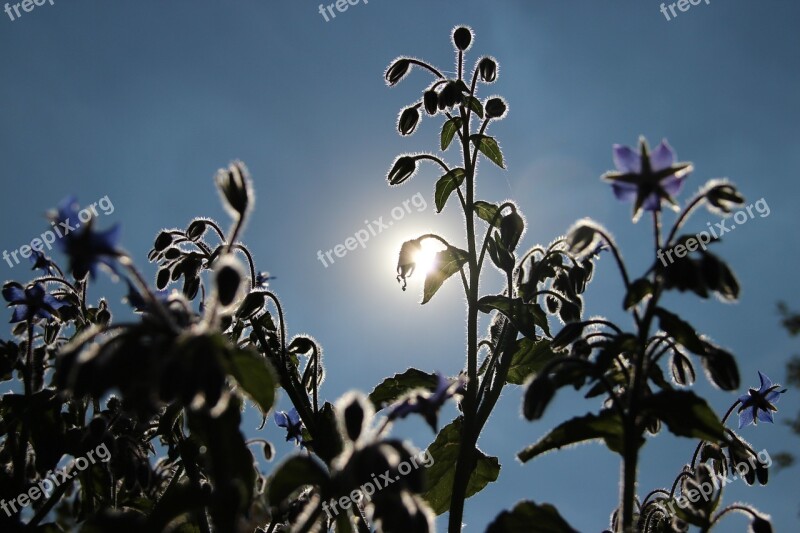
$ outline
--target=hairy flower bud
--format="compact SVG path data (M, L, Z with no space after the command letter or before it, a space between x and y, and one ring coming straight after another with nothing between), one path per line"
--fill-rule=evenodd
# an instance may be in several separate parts
M418 106L414 106L405 109L400 115L398 123L398 129L401 135L410 135L415 131L420 119L420 114L418 110Z
M472 41L472 32L470 28L462 26L457 28L453 33L453 42L457 49L461 51L464 51L468 49Z
M154 243L154 249L158 252L164 251L167 247L171 245L174 239L172 235L166 231L161 231L157 237Z
M385 74L385 79L390 86L394 86L398 83L407 75L410 70L411 64L410 60L404 58L400 58L390 65Z
M251 190L250 180L247 169L243 163L239 161L235 161L229 165L228 169L220 169L215 178L218 188L230 210L236 215L243 216L251 205L251 199L252 195Z
M438 103L438 94L435 90L431 89L424 93L423 98L424 107L426 111L429 115L434 115L437 113Z
M454 106L463 102L463 95L460 90L458 84L452 81L447 83L439 94L439 109L441 110L453 107Z
M486 83L492 83L496 80L497 76L497 64L492 58L486 57L479 62L478 66L478 70L481 80Z
M706 198L710 205L718 209L725 214L729 214L733 208L744 204L745 199L731 183L722 182L710 187L706 193Z
M416 170L416 158L409 156L399 156L396 160L388 175L388 180L390 185L399 185L411 177Z
M556 390L550 379L546 376L542 377L538 377L531 382L524 396L523 413L526 419L530 421L537 420L541 418L546 408L554 397Z
M504 101L500 98L491 98L486 102L485 106L486 115L490 118L496 119L503 117L507 110L507 107Z
M232 305L236 300L242 286L243 275L241 267L237 261L229 256L221 259L215 270L216 270L214 278L216 291L218 300L221 305L226 308Z

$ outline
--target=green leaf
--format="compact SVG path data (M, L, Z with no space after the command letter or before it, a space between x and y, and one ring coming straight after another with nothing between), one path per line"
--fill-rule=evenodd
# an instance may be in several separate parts
M491 225L499 228L502 217L498 215L499 207L496 205L483 201L477 201L473 204L474 210L478 217L482 219Z
M716 414L702 398L689 391L672 390L659 392L646 399L643 404L644 409L664 422L672 433L676 435L704 440L710 442L717 443L724 439L724 428Z
M425 279L422 304L427 303L435 294L447 279L460 270L468 260L469 256L467 252L455 247L448 247L448 248L436 254L433 267L427 275Z
M516 342L515 351L512 357L506 381L511 384L521 385L526 381L528 377L541 371L544 366L556 356L552 349L548 340L533 341L527 338L523 338Z
M573 418L559 425L547 435L534 444L526 448L518 454L518 458L524 463L543 453L577 443L599 439L603 439L606 445L610 450L621 454L623 449L623 428L622 421L618 413L609 409L604 409L598 415L592 414Z
M531 501L521 501L510 511L502 511L488 527L486 533L530 533L533 524L535 524L535 531L541 533L578 533L561 516L553 505L547 504L537 504Z
M278 466L268 482L268 500L273 506L277 506L299 489L308 485L318 486L324 489L328 483L329 477L326 471L312 456L296 455L288 459Z
M481 298L478 302L478 307L481 312L488 313L494 310L498 311L510 319L516 328L524 335L532 339L536 339L536 325L544 331L545 335L550 336L550 333L546 315L539 305L534 303L526 304L519 298L515 298L510 301L506 296L498 295L492 295Z
M429 447L427 452L434 461L426 471L426 487L422 496L430 505L436 514L439 515L449 510L450 506L457 459L459 454L462 421L460 417L441 429L435 440ZM496 481L500 471L500 465L497 457L490 457L477 450L476 465L470 476L466 491L467 498L479 492L491 482Z
M706 354L706 346L697 334L695 328L678 316L660 307L656 307L655 313L659 318L659 326L679 343L695 354L702 355Z
M480 152L501 168L505 168L502 152L496 140L492 137L479 134L475 134L470 137L472 142L476 144Z
M441 212L450 196L453 191L454 191L462 184L465 177L465 172L463 168L455 168L448 172L437 181L435 191L435 200L437 212Z
M623 304L624 308L628 310L640 303L647 296L652 295L654 289L652 284L647 278L641 278L636 280L631 284L630 288L625 297Z
M277 382L274 371L267 360L254 352L249 350L235 350L227 361L227 372L234 377L241 388L258 406L264 415L268 413L274 404Z
M484 111L483 106L477 98L469 96L464 96L464 105L474 112L482 119L484 118Z
M411 368L402 373L386 379L376 387L369 395L369 399L375 407L376 411L380 410L394 402L405 394L415 389L424 388L433 390L437 386L438 380L435 374L427 373L414 368Z
M453 117L444 123L441 134L441 150L444 151L449 147L456 133L462 126L463 122L460 117Z

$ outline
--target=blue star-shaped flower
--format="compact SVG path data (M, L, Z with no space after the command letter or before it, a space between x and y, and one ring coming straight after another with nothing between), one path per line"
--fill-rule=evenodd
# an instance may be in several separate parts
M423 391L413 393L397 404L389 413L388 418L392 420L404 418L413 413L420 414L433 429L437 431L438 412L447 400L456 395L464 393L465 381L462 377L455 381L450 381L437 371L437 386L433 392Z
M24 288L19 283L10 282L3 287L2 294L9 307L15 307L10 323L16 323L26 321L32 321L37 318L51 320L58 309L68 304L47 293L43 284L37 283Z
M759 370L760 385L759 389L750 389L747 394L743 395L738 399L742 406L738 409L739 419L739 430L750 423L757 425L758 420L765 422L774 423L773 412L777 412L777 408L773 404L779 400L781 394L785 393L786 389L780 390L780 385L773 384L771 380Z
M53 274L53 263L44 253L40 251L34 250L31 255L29 259L33 265L31 270L41 270L48 276Z
M269 281L276 279L276 276L271 276L269 272L261 272L256 275L255 285L260 288L265 289L269 287Z
M672 196L679 194L684 179L694 169L690 163L676 163L675 153L665 139L650 153L646 141L641 139L639 153L627 146L614 144L613 151L614 161L618 171L605 173L603 180L611 182L615 196L622 201L634 201L633 218L635 222L641 216L642 210L659 211L664 200L673 206L678 206Z
M81 227L80 223L78 206L75 196L69 196L59 204L55 219L63 233L63 238L58 241L59 247L69 257L71 272L76 279L82 280L88 275L95 278L98 265L104 265L115 271L115 261L122 253L116 248L120 237L120 225L116 224L106 231L95 231L93 227L94 218Z
M151 311L150 304L131 281L126 279L126 282L128 286L128 292L125 298L128 304L132 306L136 312L142 312ZM166 289L162 290L156 291L153 294L157 300L165 304L168 304L169 295L169 291Z
M304 427L302 422L296 409L292 408L288 413L284 411L275 413L274 418L275 422L278 426L287 429L287 434L286 441L294 440L297 445L306 446L306 443L303 438L302 433Z

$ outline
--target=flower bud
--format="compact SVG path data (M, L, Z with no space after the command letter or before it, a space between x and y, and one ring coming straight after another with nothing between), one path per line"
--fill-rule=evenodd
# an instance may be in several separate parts
M706 193L706 198L709 204L726 214L730 213L734 207L739 206L744 204L745 199L732 184L723 182L711 187Z
M226 257L221 260L216 270L215 277L215 285L219 302L224 307L228 307L236 301L239 291L241 287L243 278L239 264L233 259Z
M388 175L388 180L390 185L399 185L411 177L416 172L416 158L409 156L399 156L396 160Z
M154 248L157 252L161 252L165 250L168 246L172 244L173 240L173 235L166 231L161 231L155 240L154 244Z
M755 517L750 526L751 531L754 533L772 533L773 530L769 521L761 517Z
M389 86L393 86L400 82L408 73L410 70L411 64L410 60L404 58L400 58L393 63L386 71L385 78Z
M250 199L252 195L250 189L250 181L246 167L242 162L235 161L226 169L219 170L215 178L217 186L227 205L233 213L239 216L243 216L250 205Z
M547 377L538 377L531 382L524 396L523 413L526 419L530 421L537 420L541 418L546 408L554 397L556 390L551 380Z
M205 232L207 228L207 223L203 220L194 220L188 227L186 231L186 236L190 241L196 242L202 237Z
M484 107L486 112L487 117L495 119L503 117L507 110L507 107L504 101L500 98L490 98L486 103Z
M482 81L486 83L492 83L496 80L497 74L497 64L492 58L486 57L479 62L478 67L479 74Z
M454 30L453 37L453 42L457 49L461 51L464 51L468 49L472 41L472 32L470 28L461 26Z
M521 216L515 211L503 217L500 222L500 232L502 241L511 253L515 250L524 231L524 222Z
M452 81L447 83L439 94L439 109L441 110L452 107L463 102L463 95L459 89L458 84Z
M424 93L423 98L424 107L426 111L429 115L434 115L437 113L438 101L438 94L435 90L431 89Z
M401 135L410 135L415 131L420 119L420 115L416 105L405 109L401 114L398 123L398 129Z

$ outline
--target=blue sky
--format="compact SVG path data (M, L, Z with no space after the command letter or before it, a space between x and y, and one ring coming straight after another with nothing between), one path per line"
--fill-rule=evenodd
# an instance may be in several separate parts
M440 124L426 119L413 137L400 139L395 130L396 116L429 82L420 71L391 91L382 80L383 69L398 55L422 56L446 70L454 70L448 33L455 24L470 24L477 32L470 62L487 53L500 59L500 77L489 93L500 93L510 102L510 116L493 128L509 164L506 172L482 164L478 194L491 202L514 197L528 219L524 245L548 242L587 215L605 224L618 238L635 272L651 245L648 224L631 225L629 205L619 205L598 177L611 166L612 143L634 144L641 133L654 143L666 136L681 158L696 164L683 199L711 177L730 177L751 202L764 198L771 211L729 232L718 252L734 266L744 286L741 302L733 306L680 294L668 302L698 328L737 354L744 384L757 385L756 369L783 381L785 360L798 347L779 327L775 304L781 299L796 303L797 223L800 165L800 69L799 5L792 1L711 0L667 21L655 0L596 2L376 0L357 4L327 23L308 0L221 3L204 1L72 2L54 0L13 21L0 12L0 156L4 189L0 211L0 250L14 250L48 228L42 214L70 192L89 203L107 195L116 209L100 223L123 222L123 242L149 276L155 273L145 256L159 228L185 225L196 215L226 219L211 181L215 170L238 157L250 166L257 192L257 207L244 235L261 268L279 276L273 287L284 301L291 333L311 333L324 345L328 374L323 396L332 401L351 387L368 391L384 377L412 366L454 374L463 366L464 311L458 283L448 283L432 302L421 308L419 279L404 294L393 279L400 242L432 229L459 243L461 218L452 205L436 216L432 198L435 173L431 166L400 188L388 188L384 176L397 153L434 148ZM617 501L618 458L598 445L582 446L518 466L513 455L560 421L598 407L565 390L543 420L531 425L520 417L521 388L506 390L480 444L504 464L499 482L467 502L467 531L481 531L498 512L524 498L554 503L580 531L600 531ZM796 471L783 471L765 488L735 484L725 501L746 500L773 516L778 532L796 529L799 501ZM669 484L695 445L664 433L643 448L642 491ZM427 210L414 209L366 244L326 267L315 257L394 209L417 193L425 195ZM610 261L602 260L588 296L588 312L620 319L621 285ZM743 431L756 449L796 450L798 442L782 424ZM421 423L403 421L394 431L424 448L434 436ZM700 375L697 388L721 412L736 398L711 388ZM798 409L796 391L788 391L777 417L785 420ZM24 280L29 272L0 262L1 277ZM745 520L732 517L719 531L743 531ZM691 227L700 231L715 217L702 210ZM103 282L95 293L121 294L121 289ZM279 442L278 429L269 426L262 434ZM487 292L500 287L498 278L484 284Z

